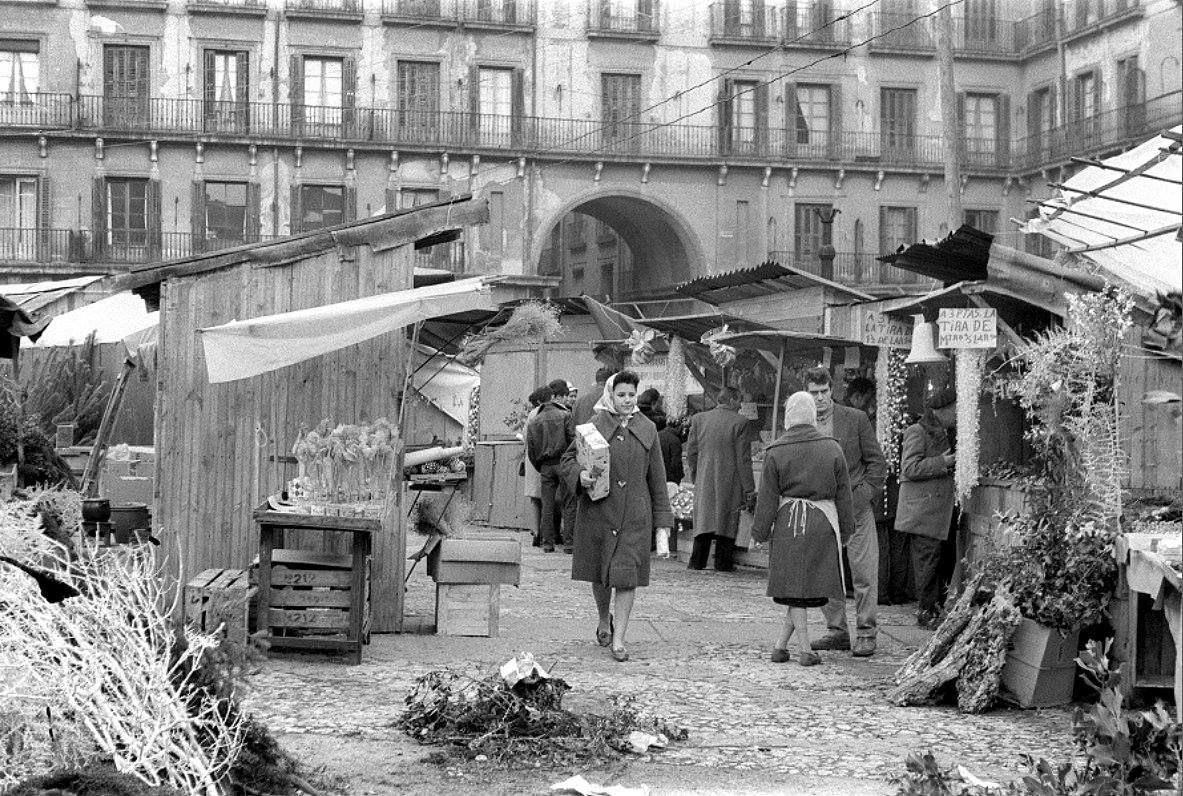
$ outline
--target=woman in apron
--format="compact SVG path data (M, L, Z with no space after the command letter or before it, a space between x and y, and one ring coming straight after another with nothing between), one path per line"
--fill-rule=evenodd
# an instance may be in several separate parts
M790 661L789 643L794 634L799 665L812 667L822 660L811 648L807 625L806 608L824 606L828 594L841 591L843 579L839 551L841 543L854 531L854 518L848 471L843 452L836 439L818 433L815 403L807 391L792 394L785 403L784 422L785 434L767 447L751 535L758 543L770 539L768 596L788 609L784 626L772 654L773 663Z

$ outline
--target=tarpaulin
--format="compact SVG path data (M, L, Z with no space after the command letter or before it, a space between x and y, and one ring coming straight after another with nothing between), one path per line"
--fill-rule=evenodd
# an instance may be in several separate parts
M497 306L485 278L478 277L451 283L400 291L242 321L237 321L201 330L208 375L211 384L255 376L353 345L430 318L481 309L495 310Z

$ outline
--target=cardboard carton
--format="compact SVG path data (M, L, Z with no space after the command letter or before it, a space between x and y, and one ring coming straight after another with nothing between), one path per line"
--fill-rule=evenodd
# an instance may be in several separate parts
M588 491L589 498L594 501L602 499L608 495L610 479L610 464L609 445L593 423L587 423L576 426L576 446L577 460L581 468L590 472L598 468L599 473L594 484Z

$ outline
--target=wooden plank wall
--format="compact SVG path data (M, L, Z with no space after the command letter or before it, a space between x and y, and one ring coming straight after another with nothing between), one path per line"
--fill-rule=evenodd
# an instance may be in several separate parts
M257 555L257 532L251 519L251 509L294 473L268 458L288 454L297 432L328 418L334 423L370 421L381 416L396 420L408 345L405 334L396 332L254 378L221 384L208 383L198 328L408 288L412 283L412 248L402 247L375 254L365 246L340 252L335 250L290 265L262 268L244 265L205 275L170 280L163 285L156 421L161 526L170 552L180 550L182 583L188 575L212 567L245 568ZM380 632L401 630L404 529L399 510L386 534L375 540L373 567L373 629Z
M1183 488L1180 413L1179 404L1144 404L1141 399L1148 390L1164 390L1183 395L1183 369L1177 361L1151 357L1148 351L1140 350L1141 328L1135 326L1127 337L1127 344L1140 347L1123 350L1119 372L1119 389L1121 397L1121 440L1128 457L1125 487L1175 496Z

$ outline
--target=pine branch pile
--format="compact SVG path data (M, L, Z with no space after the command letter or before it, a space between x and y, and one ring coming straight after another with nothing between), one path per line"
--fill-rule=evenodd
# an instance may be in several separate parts
M58 423L76 423L75 444L88 444L97 432L112 384L97 366L98 354L93 332L81 346L54 347L47 356L35 358L33 365L20 374L20 390L26 415L37 418L36 423L46 435L52 437Z
M944 620L922 648L909 657L895 675L896 685L887 695L889 701L900 706L933 704L942 700L950 690L956 689L959 709L968 713L981 713L992 705L997 695L1008 645L1021 618L1008 590L1003 585L991 591L983 587L983 576L979 574L970 579Z
M561 678L542 679L530 685L523 681L510 689L496 672L480 680L455 671L437 670L420 676L406 700L406 709L394 725L423 744L443 745L450 756L469 760L482 756L502 767L559 767L617 759L629 748L627 738L633 730L664 735L671 740L685 740L689 733L659 720L640 717L633 697L614 696L611 715L577 714L562 707L562 698L571 687Z
M563 332L559 319L560 309L556 306L545 302L531 301L522 304L515 308L509 320L502 326L492 329L486 329L465 338L455 359L461 364L471 367L479 365L493 346L499 343L509 343L530 341L543 342L559 337Z

